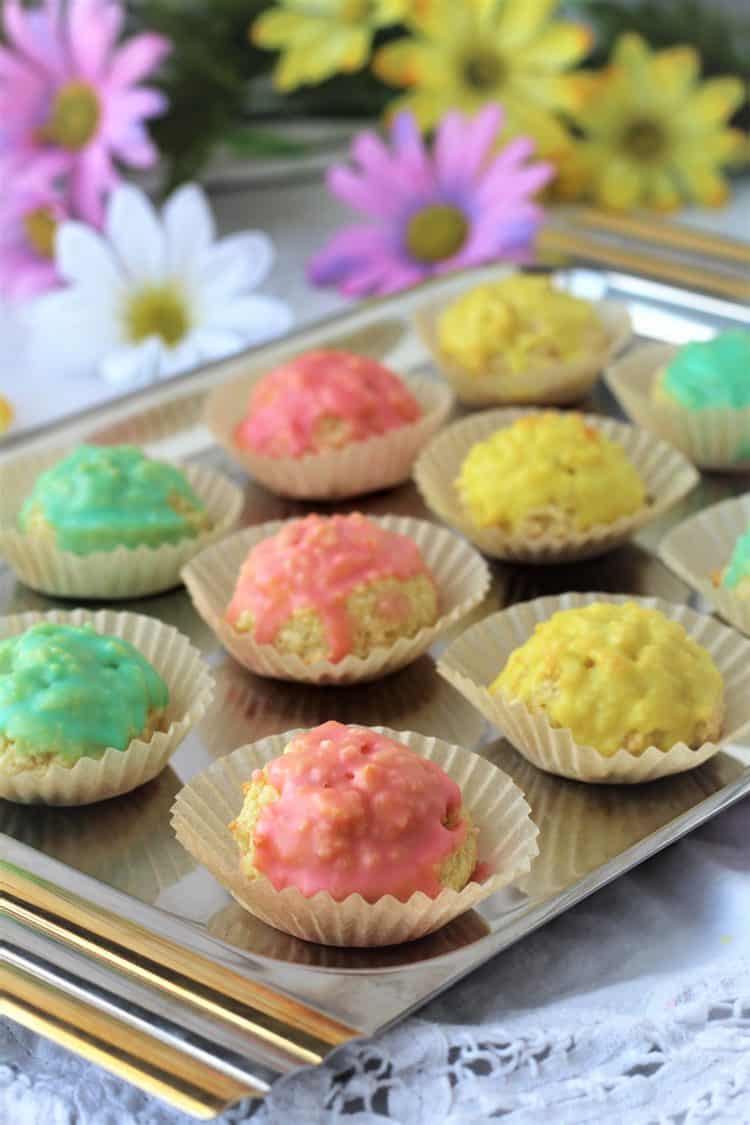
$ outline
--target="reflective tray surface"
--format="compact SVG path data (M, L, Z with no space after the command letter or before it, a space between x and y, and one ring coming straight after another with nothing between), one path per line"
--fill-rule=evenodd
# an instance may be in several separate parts
M639 787L588 786L543 774L517 754L434 669L437 649L403 671L376 683L346 688L314 688L256 678L229 658L193 609L184 589L122 606L173 623L203 651L216 677L216 698L209 714L157 780L124 797L79 809L26 807L0 801L0 856L16 873L10 942L16 965L37 976L55 971L57 987L82 989L91 1004L111 1007L132 1022L140 1017L162 1040L208 1056L213 1063L261 1091L275 1073L320 1056L338 1040L384 1028L523 935L750 791L750 750L735 745L693 772ZM329 949L283 935L246 913L176 842L169 824L169 810L179 786L214 760L247 741L330 719L421 731L481 752L507 771L525 792L540 832L540 854L521 884L497 894L438 933L408 945L376 950ZM664 532L691 512L745 488L744 477L711 475L677 508L627 546L599 560L552 568L492 564L493 589L476 616L540 595L575 590L655 595L678 602L697 600L652 554ZM322 1030L307 1060L302 1033L288 1032L300 1021L284 1016L286 1046L240 1033L223 1012L212 1021L199 1000L193 958L204 959L233 977L268 987L334 1022L339 1031ZM139 930L121 934L135 961L142 931L183 951L186 987L159 1006L159 982L125 961L117 964L53 925L28 920L22 904L31 884L42 888L46 917L56 901L70 931L78 907L98 912L91 932L126 924ZM565 278L575 291L628 297L642 336L680 340L742 317L731 305L669 290L669 300L627 291L638 279L615 280L591 271L570 271ZM388 302L369 310L263 351L264 363L318 342L369 350L397 366L429 371L404 322L409 302ZM311 511L313 506L277 499L246 479L211 442L201 425L168 436L158 448L223 470L245 486L245 524ZM324 509L429 517L413 485L407 484L388 492ZM113 440L137 440L139 417L157 401L152 397L106 417L87 422L87 433ZM22 587L0 561L0 613L64 606ZM601 385L584 408L616 415L613 402ZM187 388L179 381L161 392L163 399ZM65 442L72 426L66 423L51 436ZM192 390L198 418L203 389ZM221 370L204 385L227 375Z

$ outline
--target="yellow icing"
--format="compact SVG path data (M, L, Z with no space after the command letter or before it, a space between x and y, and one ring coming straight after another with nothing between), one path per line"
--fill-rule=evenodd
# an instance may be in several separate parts
M561 611L538 625L530 639L512 653L504 668L489 687L490 692L521 701L532 711L544 711L553 726L570 730L576 742L610 756L633 741L633 735L647 736L641 743L641 749L652 743L665 751L682 740L690 744L702 724L710 724L720 710L723 693L722 678L709 653L687 634L683 627L656 610L629 603L619 605L596 603L584 608Z
M582 530L632 514L644 504L646 498L643 481L620 447L586 422L580 414L544 413L528 415L473 446L463 461L456 485L461 500L475 524L481 527L501 527L512 531L520 528L528 517L552 510L566 517L574 528Z
M576 360L599 345L602 329L591 304L554 287L547 278L518 274L500 281L482 284L463 294L443 311L438 323L438 339L440 350L448 357L454 360L468 373L478 377L488 374L490 365L499 357L512 375L522 373L535 364Z

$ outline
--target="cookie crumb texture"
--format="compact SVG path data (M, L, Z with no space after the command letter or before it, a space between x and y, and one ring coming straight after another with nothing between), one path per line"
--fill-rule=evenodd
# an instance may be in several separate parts
M272 644L281 652L299 657L308 664L324 659L336 663L351 654L364 658L376 648L389 647L401 637L413 637L423 628L434 624L439 614L436 586L416 544L409 538L387 530L357 512L353 515L325 517L314 515L292 522L253 548L242 567L235 592L227 610L227 620L238 631L251 633L259 644Z
M204 505L180 470L174 466L146 457L140 449L132 446L90 446L82 445L39 476L19 515L19 527L23 532L52 539L59 548L80 555L115 549L120 546L134 548L143 545L156 547L196 536L210 529L210 521Z
M153 666L132 644L118 637L99 634L90 626L77 627L43 622L0 643L0 772L11 773L43 768L54 762L71 767L82 757L99 758L108 747L125 751L134 738L149 740L156 730L165 729L165 713L169 699L168 688Z
M620 446L589 424L581 414L546 412L527 415L474 445L465 458L455 484L462 504L475 526L495 528L534 539L549 532L581 532L635 513L646 503L645 483Z
M275 458L297 457L339 449L417 421L421 415L419 404L404 383L389 369L369 358L345 352L324 350L306 353L270 372L258 381L251 394L245 418L234 431L237 444L262 455Z
M607 336L590 303L554 287L548 279L518 274L500 281L482 284L461 295L444 310L438 321L438 343L443 354L455 362L468 374L479 378L498 373L498 363L505 371L510 380L532 368L565 362L575 362L606 347Z
M241 852L241 870L250 880L264 874L278 891L292 885L308 897L325 890L338 902L357 892L369 903L389 894L405 902L418 890L434 899L446 886L460 891L470 879L477 863L477 834L462 806L460 788L436 763L423 759L406 746L370 729L328 722L291 740L283 755L256 772L247 787L242 811L230 827Z
M578 609L562 610L537 626L532 636L514 652L488 690L510 700L521 700L532 713L544 713L553 727L569 729L577 744L592 747L605 756L613 756L621 747L637 755L653 745L665 752L681 741L694 748L720 737L723 715L723 680L709 653L688 634L683 626L656 610L633 603L617 604L597 603Z

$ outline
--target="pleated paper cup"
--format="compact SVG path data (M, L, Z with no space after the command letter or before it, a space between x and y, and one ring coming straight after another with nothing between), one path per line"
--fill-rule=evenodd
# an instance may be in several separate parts
M372 521L386 530L407 536L416 543L436 583L440 616L434 625L422 629L412 637L400 637L393 646L374 649L366 658L350 654L336 664L325 659L306 664L298 655L280 652L272 644L258 644L250 633L239 632L226 621L226 611L233 594L242 564L250 550L258 543L281 530L286 521L274 521L243 530L201 553L183 571L182 576L197 611L232 656L247 668L261 675L286 680L320 684L346 684L376 679L406 666L427 650L441 634L456 624L484 599L489 587L490 575L486 563L470 546L453 534L428 522L404 517L385 516Z
M720 573L729 562L736 540L750 528L750 493L715 504L681 523L668 534L660 545L659 554L663 562L690 586L704 597L718 614L744 633L750 635L750 599L740 596L734 589L714 584L714 575L719 581Z
M397 485L408 479L418 453L447 417L453 405L453 395L444 385L431 378L412 375L401 377L420 405L422 413L418 420L364 441L353 442L340 449L297 457L275 458L259 454L236 443L234 436L236 428L244 417L251 390L263 374L255 372L218 386L209 397L206 406L205 420L214 437L233 459L273 493L298 499L335 500L357 496Z
M174 543L155 547L143 545L134 548L123 546L81 555L59 548L54 537L19 531L17 523L19 512L40 474L63 458L69 450L58 450L41 455L31 456L4 463L0 469L0 555L6 559L24 584L44 594L60 597L90 599L124 599L159 593L179 585L181 568L199 551L224 536L237 525L243 505L242 491L221 474L198 466L180 466L188 482L205 505L211 524L210 530Z
M656 378L678 351L677 347L665 344L648 344L638 348L606 369L605 380L621 406L635 422L671 443L700 468L737 472L750 472L750 407L735 409L722 407L691 411L677 403L654 402L651 397Z
M53 611L46 613L26 613L0 618L0 640L14 636L41 622L79 626L90 624L98 633L112 635L127 640L148 659L169 687L169 700L165 715L166 729L155 732L149 740L134 739L124 752L110 746L100 758L83 757L69 767L57 763L38 769L31 769L12 774L0 772L0 797L21 803L39 803L51 805L83 805L127 793L155 777L161 772L189 731L205 714L213 695L213 680L197 649L178 631L156 619L137 614L110 610L90 611L77 609L72 611Z
M458 530L485 554L499 559L537 564L550 564L597 557L624 543L638 531L682 499L699 481L698 473L678 451L645 431L598 415L583 414L586 423L620 446L643 480L648 502L634 514L581 531L553 528L532 538L528 534L510 533L497 528L482 528L474 524L462 503L455 483L464 460L472 446L537 410L505 409L476 414L450 425L432 440L420 457L415 468L414 479L427 506L443 521Z
M632 335L631 321L626 305L617 302L603 301L596 304L594 310L604 333L604 340L592 335L590 353L573 361L537 362L521 373L510 372L501 354L491 362L483 375L474 375L441 351L438 336L438 320L447 306L455 301L455 296L450 299L440 299L423 305L414 316L415 328L437 367L462 403L475 406L527 404L544 405L564 405L578 402L586 396L607 364L627 345Z
M375 726L374 730L405 744L422 757L436 762L460 787L464 804L478 830L478 860L491 871L481 882L472 881L461 891L446 889L433 899L418 891L405 904L389 895L369 904L357 893L338 903L325 891L308 898L292 886L278 892L267 878L247 879L240 870L238 848L228 826L242 810L243 784L251 780L253 772L278 756L300 731L292 731L245 746L220 759L181 790L173 808L172 823L179 841L253 915L282 931L306 940L334 946L382 946L413 940L437 929L526 873L537 852L537 829L529 815L529 808L520 790L506 774L480 756L434 738Z
M657 598L640 598L621 595L571 593L518 604L491 616L470 629L450 645L437 665L439 672L471 701L489 721L496 725L523 756L543 770L576 780L600 783L639 783L691 769L713 756L721 746L740 737L750 726L750 641L710 617ZM534 714L520 700L507 701L499 694L490 694L488 686L504 667L512 652L532 636L536 625L561 610L583 607L598 602L622 604L630 602L659 610L669 618L682 624L690 636L710 653L723 679L725 710L721 738L692 749L682 741L666 752L652 745L639 755L622 749L607 757L593 748L576 743L569 729L553 728L544 714Z

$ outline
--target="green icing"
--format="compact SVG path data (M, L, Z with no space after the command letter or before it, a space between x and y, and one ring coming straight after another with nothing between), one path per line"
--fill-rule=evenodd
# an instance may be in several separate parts
M688 409L698 410L715 407L741 408L750 405L750 333L738 329L727 331L708 341L691 343L682 348L667 367L663 384L664 391Z
M729 563L722 578L722 585L729 588L737 586L741 580L750 576L750 530L747 530L736 542Z
M165 709L169 697L168 688L151 664L129 642L113 636L97 634L90 626L76 627L45 622L35 625L23 633L0 642L0 736L13 742L18 753L32 755L52 752L71 762L83 756L97 757L109 746L123 751L144 730L151 708Z
M131 446L92 446L82 445L39 477L19 513L19 527L25 531L33 529L33 517L40 514L55 531L57 545L80 556L121 546L134 547L144 544L154 546L171 543L196 534L196 527L184 513L200 516L206 509L178 468L147 458L138 448Z

